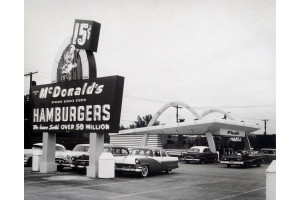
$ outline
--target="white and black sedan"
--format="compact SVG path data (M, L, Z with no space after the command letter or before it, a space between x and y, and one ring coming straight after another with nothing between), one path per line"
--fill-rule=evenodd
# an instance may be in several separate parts
M41 150L42 152L43 144L44 143L35 143L31 149L24 149L24 165L31 166L32 166L33 151L34 152L36 150ZM56 163L58 163L58 159L59 161L68 150L62 145L60 144L56 144L55 151L55 159Z
M141 174L142 177L147 177L150 172L153 172L164 171L167 173L171 173L173 169L178 168L178 158L176 157L172 157L168 156L165 150L159 148L147 147L142 147L140 148L136 148L132 149L129 155L124 157L123 159L116 160L115 167L115 169L117 173L128 172L135 172Z

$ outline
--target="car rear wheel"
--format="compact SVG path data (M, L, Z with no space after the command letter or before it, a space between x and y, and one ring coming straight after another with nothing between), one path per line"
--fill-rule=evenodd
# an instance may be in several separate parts
M167 174L171 174L172 173L172 169L170 167L166 172Z
M227 164L227 167L230 168L232 166L229 164Z
M262 162L260 161L258 161L257 166L258 167L260 167Z
M58 171L62 171L64 167L65 166L58 165L57 168Z
M142 171L141 174L143 177L147 177L149 172L149 167L145 165L145 166L142 167Z
M190 161L186 161L187 165Z

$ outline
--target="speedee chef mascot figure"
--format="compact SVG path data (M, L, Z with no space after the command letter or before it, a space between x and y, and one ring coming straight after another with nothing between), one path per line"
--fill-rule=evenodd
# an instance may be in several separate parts
M77 64L75 63L73 64L74 57L74 53L75 49L74 45L70 45L68 50L64 53L64 64L61 68L61 82L70 81L72 80L71 71L73 68L77 67Z

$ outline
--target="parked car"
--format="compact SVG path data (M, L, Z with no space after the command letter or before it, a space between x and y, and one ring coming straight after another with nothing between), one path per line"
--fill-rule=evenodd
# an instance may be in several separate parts
M263 162L267 163L271 163L274 160L276 160L276 149L267 148L263 148L259 151L258 151L257 155L259 155L263 157Z
M86 155L88 155L89 148L89 144L77 144L73 149L72 151L65 151L65 152L61 154L59 158L56 158L56 162L58 165L58 170L63 170L64 166L65 167L77 168L76 167L74 159L75 158Z
M151 147L146 147L142 148L133 148L128 156L124 156L122 159L116 160L115 167L115 169L117 173L128 172L133 172L138 173L143 177L147 177L150 172L166 171L166 173L171 173L173 169L178 168L178 158L176 157L170 157L163 149Z
M44 143L37 143L32 145L34 146L30 149L24 149L24 165L31 166L32 166L32 160L33 152L36 150L42 150L43 144ZM64 146L60 144L56 144L55 160L59 160L61 158L63 153L67 151L65 147Z
M128 148L120 146L117 146L109 144L104 144L104 152L109 152L113 154L115 159L116 160L120 159L121 156L125 156L129 155L129 151ZM71 158L71 159L73 162L75 168L79 168L84 169L88 166L89 166L89 154L87 150L87 153L85 153L81 155L75 156L74 154ZM88 144L85 146L89 148L89 144Z
M196 161L201 163L212 162L216 162L218 159L218 154L216 153L211 152L210 148L206 146L195 146L193 147L192 147L187 151L188 152L183 154L183 160L187 163L189 163L191 161Z
M230 155L225 155L220 163L228 165L227 166L227 167L231 167L232 165L236 165L240 166L249 167L252 165L257 165L255 166L260 167L262 162L263 162L263 157L259 155L256 155L255 152L251 151L243 150L239 150Z

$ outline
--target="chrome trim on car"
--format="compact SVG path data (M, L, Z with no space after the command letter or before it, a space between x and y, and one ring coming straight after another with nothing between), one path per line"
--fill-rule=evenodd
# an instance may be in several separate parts
M200 161L200 159L186 158L185 157L184 161Z
M227 164L240 165L244 165L244 162L232 161L222 161L219 163L223 164Z
M137 168L129 168L115 167L115 170L118 171L129 171L133 172L131 171L136 172L142 172L142 168L141 167Z

